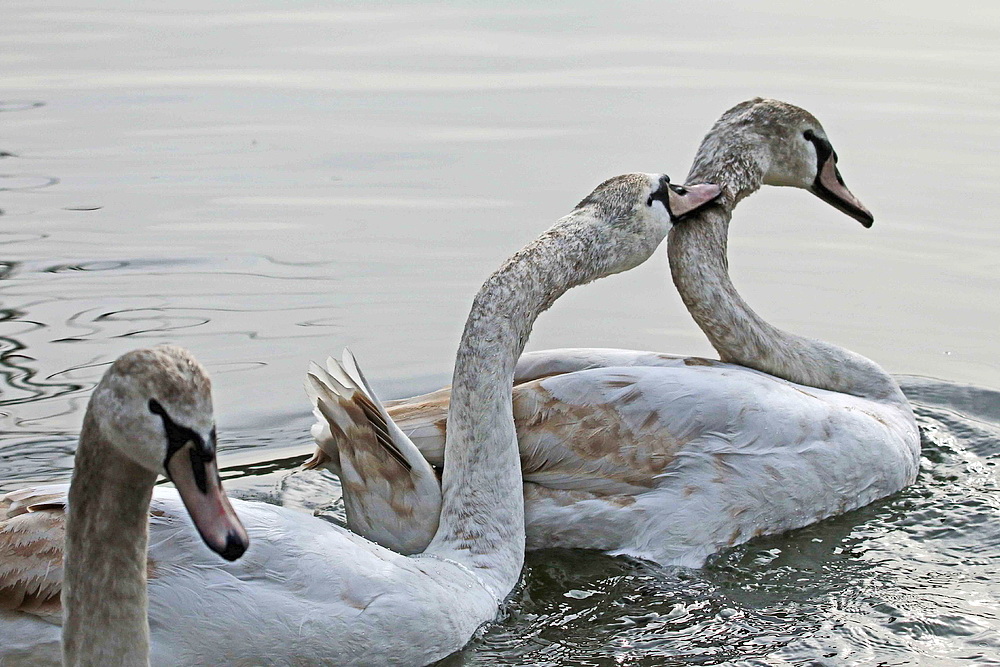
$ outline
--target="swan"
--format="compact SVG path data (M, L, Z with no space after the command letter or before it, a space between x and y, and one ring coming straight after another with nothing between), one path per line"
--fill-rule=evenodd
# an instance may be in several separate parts
M844 185L830 141L817 119L799 106L757 97L727 110L703 139L687 180L717 183L724 189L722 199L670 231L668 250L672 277L688 309L720 355L720 361L626 349L559 349L525 354L516 366L513 402L523 469L528 549L575 546L646 559L669 565L701 566L709 555L757 536L783 532L858 508L910 485L918 473L919 435L912 410L895 381L878 364L839 346L786 333L765 322L739 296L728 275L725 240L734 206L765 184L805 188L869 228L874 217ZM421 551L437 525L441 497L432 466L442 466L441 441L447 421L449 389L381 405L347 353L343 361L310 368L307 387L318 420L311 430L319 448L305 468L326 468L341 476L348 526L382 544L414 553ZM347 437L346 424L332 425L325 412L331 402L357 401L359 396L376 409L360 413L352 435L368 428L397 453L375 463L354 461L366 438Z
M715 185L678 186L662 175L630 174L607 180L565 217L514 256L487 280L474 300L457 353L438 528L423 553L409 558L308 514L261 503L233 502L255 543L239 561L225 564L207 557L190 527L178 519L181 511L175 493L157 489L150 514L149 603L151 663L158 665L283 663L288 664L403 665L432 663L463 647L480 625L492 621L520 576L524 552L524 509L511 399L514 369L536 317L570 287L635 267L649 257L667 233L673 218L706 205L721 192ZM29 536L8 521L0 526L0 600L11 601L7 591L44 587L48 609L58 604L60 546L57 537L65 524L61 513ZM58 641L58 630L38 607L37 596L0 613L0 664L42 663L47 645ZM50 488L7 495L8 502L63 504L64 499ZM190 552L182 564L177 554ZM24 544L34 545L23 555Z
M147 515L156 475L165 473L174 483L206 545L229 561L239 558L247 548L248 538L222 490L215 462L215 435L208 378L200 364L184 349L164 346L130 352L117 359L103 376L87 407L68 494L75 511L65 516L65 547L63 655L65 665L135 665L148 663L148 624L146 616L147 542ZM63 513L63 507L37 502L8 511L4 533L25 535L36 525L51 524L54 512ZM2 589L6 596L23 595L21 604L51 603L23 587L18 590ZM15 546L29 549L15 554L25 566L37 543L19 541Z

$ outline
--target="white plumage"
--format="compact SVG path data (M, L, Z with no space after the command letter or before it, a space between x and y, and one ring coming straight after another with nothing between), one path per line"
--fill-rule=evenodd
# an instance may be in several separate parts
M380 547L347 530L309 515L266 504L233 500L233 506L254 542L241 560L225 564L200 541L175 490L158 487L151 504L149 550L149 612L152 665L245 664L420 664L462 646L481 623L494 617L497 600L484 592L483 583L465 566L431 557L409 558ZM59 615L43 617L15 611L0 611L0 664L59 664ZM39 487L34 491L51 509L40 510L57 519L64 511L66 486ZM32 535L36 553L61 552L62 545L56 532L46 536ZM48 574L47 591L61 587L61 571L53 568ZM1 542L15 529L8 523L0 534Z

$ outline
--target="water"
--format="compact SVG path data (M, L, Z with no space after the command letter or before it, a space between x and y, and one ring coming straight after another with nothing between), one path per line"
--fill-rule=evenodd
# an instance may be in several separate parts
M108 362L130 348L169 341L191 348L212 372L226 474L234 491L338 518L337 481L325 473L292 473L308 443L309 417L301 385L306 363L350 345L386 399L433 389L445 382L471 295L488 272L607 176L628 171L663 171L682 179L700 138L723 109L756 94L787 99L816 113L834 141L846 181L877 217L869 231L803 192L767 189L739 206L729 253L736 285L762 315L783 328L843 344L897 372L917 409L925 441L921 478L910 490L832 521L722 553L705 570L672 570L575 551L533 554L507 617L453 660L461 664L932 664L1000 662L1000 548L996 465L1000 436L1000 356L995 343L1000 317L999 170L994 159L1000 128L1000 8L985 3L829 3L821 8L774 0L758 3L514 3L491 9L469 3L413 4L122 3L41 5L13 0L5 4L0 92L0 490L66 477L86 398ZM528 348L607 346L712 354L669 284L660 252L648 265L570 294L540 320Z

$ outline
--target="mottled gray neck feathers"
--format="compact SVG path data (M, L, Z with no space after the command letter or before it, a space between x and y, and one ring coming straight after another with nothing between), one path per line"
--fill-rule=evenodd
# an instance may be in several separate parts
M146 579L149 504L156 475L119 454L110 444L105 443L91 411L86 415L76 456L74 472L69 494L65 553L63 646L64 664L76 666L123 665L147 665L149 644Z
M486 281L474 300L457 353L446 439L441 525L427 551L469 565L499 599L507 595L519 578L524 552L524 516L521 471L512 410L512 387L515 365L524 348L535 319L568 289L614 271L615 257L610 233L596 228L588 213L577 211L560 222L514 256Z
M721 204L674 226L670 233L668 251L673 280L689 311L724 361L749 367L796 383L877 400L906 403L897 383L879 366L867 358L835 345L790 334L767 323L750 308L737 292L728 274L727 245L728 228L733 210L740 200L759 189L768 167L765 156L739 135L731 143L711 134L703 143L688 177L688 182L714 182L724 189Z
M709 133L703 141L689 172L686 183L714 183L722 189L722 195L718 201L731 212L741 200L757 191L763 183L763 178L769 167L767 154L759 148L760 138L754 135L733 131L725 133Z

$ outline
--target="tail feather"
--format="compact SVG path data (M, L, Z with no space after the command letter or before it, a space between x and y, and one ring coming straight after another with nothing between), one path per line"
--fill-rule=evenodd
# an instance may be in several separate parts
M310 364L305 384L318 422L311 429L320 449L307 464L307 468L324 467L341 475L349 528L362 535L403 553L414 553L426 547L437 528L441 499L440 486L433 469L412 442L393 421L365 378L352 354L346 349L342 363L329 358L325 369L316 364Z
M311 362L307 378L306 391L323 420L329 425L332 439L339 445L348 441L348 434L351 428L364 424L370 428L380 446L400 465L409 472L411 466L390 436L387 414L370 391L359 372L356 379L335 360L329 357L326 370ZM356 363L351 356L353 370L357 371Z
M334 463L333 458L321 448L317 447L311 458L301 465L303 470L312 470L329 467L331 463Z
M348 375L338 361L329 356L326 361L326 375L335 379L338 383L344 387L357 387L358 383Z
M339 396L348 397L352 392L351 387L356 385L349 377L342 373L334 374L329 371L330 366L324 368L314 362L310 362L308 375L314 377L316 381L322 384L330 391Z
M344 348L342 356L342 363L340 366L356 383L377 406L385 421L389 421L388 413L380 403L370 385L361 370L352 352L348 348Z

